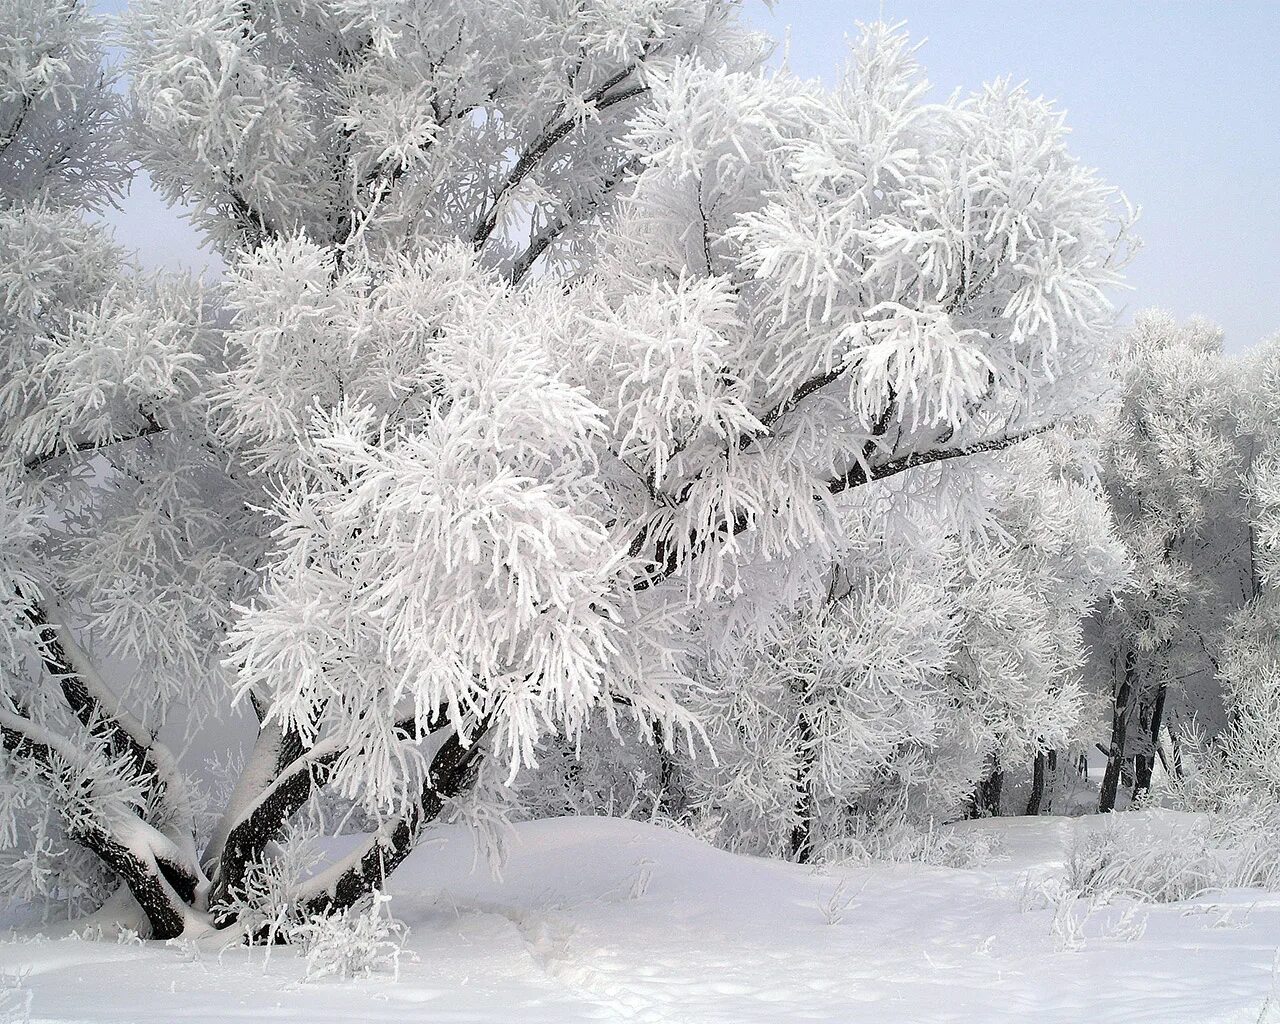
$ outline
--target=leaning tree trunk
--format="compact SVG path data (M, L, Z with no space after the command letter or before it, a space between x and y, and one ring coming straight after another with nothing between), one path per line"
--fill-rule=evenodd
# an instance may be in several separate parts
M344 860L306 884L298 900L299 907L308 917L340 913L372 892L383 888L387 877L410 853L426 825L436 820L448 801L460 795L473 781L480 762L486 725L482 724L465 745L455 732L444 741L433 758L419 798L398 818L382 829Z
M1132 713L1135 695L1136 659L1133 651L1129 648L1124 656L1123 669L1116 685L1113 708L1112 736L1099 798L1099 812L1114 811L1124 763L1129 721Z
M1148 723L1149 751L1139 754L1136 763L1134 797L1150 790L1156 755L1158 749L1160 732L1162 728L1167 695L1167 683L1161 683L1157 691Z

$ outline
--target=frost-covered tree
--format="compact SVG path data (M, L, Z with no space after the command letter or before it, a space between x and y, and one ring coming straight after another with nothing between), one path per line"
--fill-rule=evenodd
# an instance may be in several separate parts
M8 308L31 342L6 351L17 367L5 377L7 603L6 767L17 788L4 807L15 870L57 897L71 885L48 880L48 859L79 863L64 838L92 850L131 891L157 937L233 921L292 814L324 783L362 802L382 827L366 847L297 897L302 914L341 909L370 892L470 778L483 740L516 766L544 728L571 727L591 703L614 696L638 716L671 709L662 687L668 652L646 640L647 620L628 618L616 544L599 516L593 449L601 414L582 392L561 382L537 339L572 312L552 284L512 291L540 256L552 271L604 211L630 159L616 140L624 117L643 98L646 68L696 51L741 62L756 44L731 29L726 3L556 5L276 4L139 3L127 22L136 111L135 147L161 189L189 204L230 265L214 346L194 292L118 276L123 258L88 228L84 245L39 261L13 242ZM117 184L119 164L101 158L119 113L87 39L92 27L70 3L41 22L12 4L13 154L76 153L29 191L54 196L59 179ZM182 778L154 733L172 699L203 706L237 695L261 714L261 735L226 811L199 852ZM75 881L86 901L103 900L113 883L103 875ZM108 688L92 655L135 667ZM46 243L79 244L61 223Z
M230 267L210 318L176 285L148 289L145 323L105 347L119 354L144 337L156 347L125 365L155 368L154 399L129 396L132 431L119 422L88 442L148 436L81 452L82 502L38 524L78 559L62 580L31 577L41 551L13 558L22 607L66 608L65 621L15 647L16 715L51 723L59 688L103 694L86 715L94 772L121 780L90 820L111 822L131 860L115 868L159 937L245 918L287 824L320 787L357 803L373 827L364 845L290 893L298 915L340 912L374 891L441 814L484 817L487 793L535 762L539 741L602 721L607 730L671 737L697 727L678 700L695 682L702 622L729 605L748 633L775 619L786 600L824 583L860 495L892 477L929 484L937 464L1010 447L1081 412L1103 389L1103 348L1127 219L1114 194L1068 155L1059 113L1009 85L933 105L905 40L881 26L870 31L835 93L759 70L760 42L734 27L734 4L717 0L561 4L342 0L302 4L209 0L137 0L125 24L139 155L161 191L188 206ZM182 787L146 721L111 711L79 633L139 667L117 703L137 709L235 696L258 712L261 733L223 815L197 856L177 795ZM63 655L33 682L28 651L52 652L51 630ZM106 408L90 393L76 410Z
M1241 422L1252 456L1246 477L1245 496L1248 502L1247 567L1253 598L1236 612L1226 632L1218 668L1226 715L1225 726L1197 760L1195 776L1183 789L1198 804L1238 810L1242 808L1270 810L1280 794L1280 764L1275 753L1280 747L1280 599L1276 593L1280 580L1280 399L1280 338L1272 338L1238 361Z
M709 795L771 830L766 840L727 820L724 836L741 835L757 849L784 850L792 837L780 820L797 814L797 762L819 743L853 768L831 794L847 797L894 747L892 738L861 747L892 695L859 691L850 664L875 665L919 692L947 661L945 632L930 636L929 619L893 610L928 606L926 592L944 593L958 566L910 582L918 563L944 563L936 519L898 555L900 578L881 572L885 521L911 519L884 488L901 475L904 493L919 504L952 502L934 463L1005 448L1083 409L1106 388L1103 355L1110 314L1104 290L1115 279L1124 224L1111 193L1064 152L1061 118L1050 106L1004 84L940 106L922 102L924 83L910 47L892 30L876 26L858 44L849 71L832 94L782 75L683 68L654 84L655 102L632 130L646 167L601 249L602 294L611 307L596 318L610 334L607 363L584 347L565 356L615 422L613 489L644 510L633 551L653 554L643 590L678 580L703 609L732 604L732 623L715 631L764 636L764 646L698 677L704 713L760 772L714 772ZM630 744L615 769L598 741L586 753L605 776L587 781L588 791L628 805L643 765ZM824 738L805 725L787 680L828 689L847 705ZM570 786L543 782L529 799L548 807L580 807L583 770L569 761ZM1037 614L977 572L972 628L985 629L980 588L996 588L992 617ZM876 508L870 541L860 547L849 509ZM984 677L1001 655L974 647L969 671ZM832 659L824 680L802 635ZM863 636L844 620L849 613L880 621ZM965 749L992 752L994 727ZM848 665L830 632L849 631ZM1044 700L1047 672L1024 691ZM968 794L980 770L952 782ZM670 298L681 299L682 319L672 323ZM827 594L851 592L832 613ZM852 565L838 562L852 542ZM673 773L663 764L656 788ZM775 662L796 658L789 673Z
M1222 352L1222 332L1199 320L1181 327L1166 313L1141 314L1118 343L1114 360L1119 397L1100 428L1103 477L1121 535L1135 564L1133 585L1101 606L1096 657L1110 693L1110 740L1100 799L1103 811L1114 808L1123 776L1136 790L1148 787L1162 728L1171 709L1186 723L1214 675L1228 615L1251 595L1247 517L1239 491L1247 450L1239 435L1238 375Z
M743 629L740 598L717 609L704 623L701 667L687 700L706 735L661 757L593 735L582 758L561 747L523 784L525 803L545 811L659 813L678 819L725 848L804 860L846 856L892 823L926 827L975 812L998 813L1001 766L1024 768L1039 754L1066 745L1081 724L1082 623L1097 597L1122 581L1127 565L1097 481L1078 479L1068 448L1034 441L1006 454L928 470L866 491L842 508L844 545L833 553L824 588L800 588L767 630ZM753 578L750 589L786 585L776 568ZM986 783L993 806L975 808L975 790Z
M183 480L165 474L168 459L156 459L154 473L135 473L152 455L150 439L167 430L192 442L188 429L201 315L198 293L184 282L140 280L104 229L81 216L111 200L127 179L120 100L102 66L101 25L77 1L0 4L0 317L5 341L0 360L0 753L0 886L9 899L92 904L124 881L141 902L165 903L164 890L195 894L194 849L187 789L167 751L152 742L156 715L132 714L104 683L85 650L84 627L134 618L139 626L115 652L124 659L144 650L148 662L137 671L139 708L155 713L175 694L166 675L187 669L200 626L189 620L153 627L177 607L169 596L171 574L184 571L186 542L215 525L186 515Z

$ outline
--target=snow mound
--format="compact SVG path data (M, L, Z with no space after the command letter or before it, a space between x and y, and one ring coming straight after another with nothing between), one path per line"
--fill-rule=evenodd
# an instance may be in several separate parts
M682 834L640 822L576 817L519 824L500 880L493 878L462 830L443 828L393 876L393 911L413 929L399 978L303 983L304 966L293 950L250 950L184 943L125 945L18 937L0 945L0 1006L30 1004L30 1021L146 1022L292 1020L318 1024L359 1021L547 1022L626 1021L667 1024L821 1021L857 1024L1152 1022L1280 1022L1280 987L1274 967L1280 939L1280 897L1254 891L1218 892L1173 905L1075 899L1064 883L1070 851L1085 832L1107 827L1105 819L999 819L956 827L998 836L1001 858L977 871L894 863L818 869L726 854ZM1124 816L1125 826L1166 834L1186 825L1183 817L1154 812Z

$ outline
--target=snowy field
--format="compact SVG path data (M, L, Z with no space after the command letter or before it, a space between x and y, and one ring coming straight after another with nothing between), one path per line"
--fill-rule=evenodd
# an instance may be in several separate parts
M393 878L394 909L413 929L399 976L352 982L305 982L298 954L183 944L106 944L71 938L9 941L0 946L10 1018L35 1022L215 1022L283 1020L310 1022L528 1022L631 1021L671 1024L831 1021L844 1024L1037 1022L1043 1024L1280 1022L1280 897L1252 891L1218 891L1185 903L1138 906L1122 899L1103 905L1054 899L1080 831L1109 827L1104 819L1044 817L960 826L995 834L1001 851L982 871L900 864L816 869L723 853L677 833L630 821L583 817L519 825L501 883L483 865L473 871L470 839L456 831L417 852ZM1177 829L1186 823L1169 815L1126 815L1124 827Z

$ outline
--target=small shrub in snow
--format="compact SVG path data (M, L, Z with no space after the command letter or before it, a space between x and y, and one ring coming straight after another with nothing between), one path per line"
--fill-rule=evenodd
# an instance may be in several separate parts
M30 971L17 972L19 973L0 972L0 1020L8 1024L27 1024L30 1020L32 995L27 983Z
M970 868L988 863L999 854L1001 841L999 837L983 830L960 830L922 826L908 819L881 820L863 829L857 829L845 839L829 845L822 859L840 862L867 863L878 861L917 863L954 868Z
M242 884L228 892L225 911L236 920L238 929L250 940L265 943L269 955L271 946L278 942L294 942L296 929L302 924L297 905L298 895L306 879L311 876L322 858L316 846L314 834L303 825L290 827L279 844L273 844L270 856L252 864L245 874Z
M1112 827L1077 840L1070 849L1067 862L1067 885L1090 897L1124 894L1155 902L1172 902L1189 899L1220 882L1224 875L1223 866L1217 863L1206 833L1199 821L1185 829L1179 829L1176 835L1155 835L1142 830Z
M1148 921L1148 915L1141 910L1140 903L1131 903L1123 912L1113 925L1107 930L1107 937L1123 942L1131 942L1139 940L1145 933Z
M1074 844L1067 859L1067 884L1087 896L1124 895L1151 902L1174 902L1193 898L1209 889L1248 888L1274 889L1280 886L1280 810L1257 808L1247 813L1206 813L1179 823L1176 829L1113 827L1087 836Z
M1051 931L1058 951L1071 952L1082 950L1085 945L1084 924L1092 908L1087 902L1080 913L1080 892L1066 887L1059 892L1055 901Z
M388 969L396 978L408 931L407 927L392 917L388 907L392 898L375 890L371 898L334 915L312 919L296 926L290 937L301 944L306 956L306 980L313 981L329 977L348 978L366 978Z
M861 889L854 893L847 893L847 879L841 878L827 898L818 906L826 923L832 926L839 925L844 919L847 912L857 904L857 896L861 893Z

